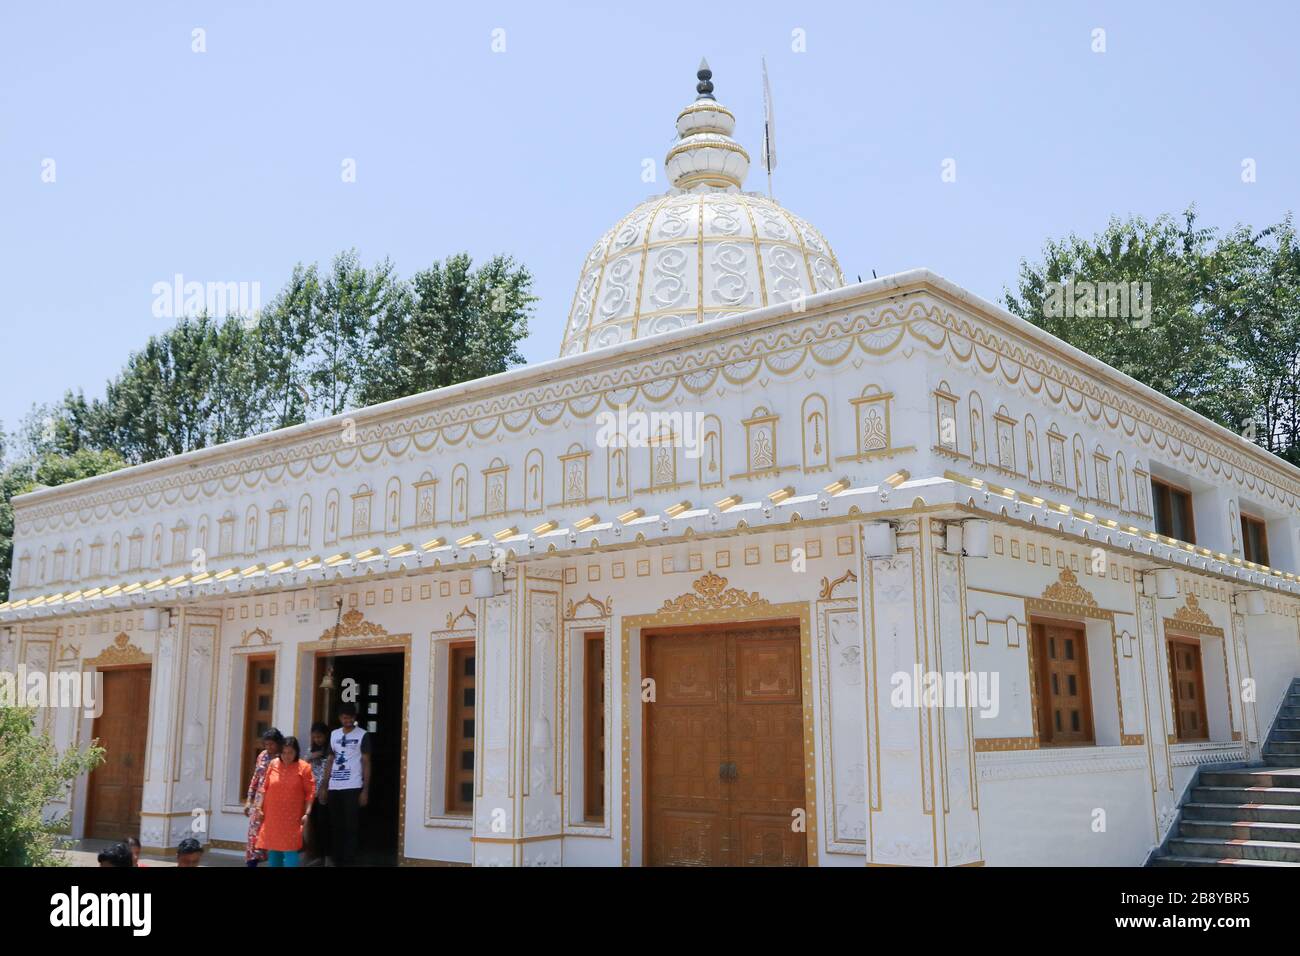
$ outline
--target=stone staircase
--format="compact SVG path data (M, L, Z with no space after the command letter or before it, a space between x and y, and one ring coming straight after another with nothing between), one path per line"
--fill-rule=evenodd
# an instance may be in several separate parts
M1262 751L1264 765L1220 770L1202 770L1182 811L1176 829L1158 855L1149 862L1153 866L1205 866L1300 867L1300 679L1296 679L1284 697L1276 720Z

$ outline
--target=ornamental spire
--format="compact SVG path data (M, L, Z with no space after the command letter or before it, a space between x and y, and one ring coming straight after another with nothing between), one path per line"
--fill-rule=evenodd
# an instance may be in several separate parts
M706 59L701 59L697 74L697 99L682 110L677 119L678 140L665 157L665 166L672 186L687 191L736 191L742 186L749 164L749 155L731 136L735 126L735 116L715 99L714 93L713 74Z
M713 93L714 87L711 81L712 76L712 72L705 58L702 58L697 73L698 82L696 87L698 95L698 99L714 99Z

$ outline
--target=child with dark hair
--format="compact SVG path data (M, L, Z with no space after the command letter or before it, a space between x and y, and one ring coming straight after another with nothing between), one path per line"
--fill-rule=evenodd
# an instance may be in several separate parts
M99 852L97 856L98 865L102 868L131 868L135 866L130 847L124 841L113 845Z
M144 866L140 862L141 848L141 844L138 838L134 836L130 836L124 841L128 847L131 853L133 861L132 865L135 867L140 867Z
M330 754L324 775L325 786L321 794L322 803L328 803L331 823L331 837L334 861L339 866L352 866L356 855L359 839L360 809L367 806L371 769L371 744L368 733L356 724L356 705L345 703L338 709L341 726L330 734Z
M195 837L187 837L178 844L176 854L177 868L199 867L204 850L202 844Z
M274 867L297 867L303 843L303 832L315 795L315 787L310 765L299 758L300 745L296 737L290 736L284 740L279 756L270 762L258 802L263 822L257 838L257 847L268 853L268 865Z
M267 859L265 850L257 849L257 838L262 822L260 810L256 805L265 781L266 773L271 760L278 756L285 738L278 729L271 727L262 734L264 748L258 755L247 791L244 809L245 815L249 817L245 858L247 867L254 868Z

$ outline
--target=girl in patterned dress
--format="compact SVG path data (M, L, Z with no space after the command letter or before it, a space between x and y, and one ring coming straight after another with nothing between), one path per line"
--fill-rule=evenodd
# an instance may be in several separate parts
M249 819L245 857L247 867L254 868L267 859L266 851L257 847L257 841L262 822L262 814L260 808L260 795L265 783L266 772L271 760L279 755L284 739L283 735L275 728L270 728L262 734L264 748L257 757L254 770L249 783L244 808L245 814Z

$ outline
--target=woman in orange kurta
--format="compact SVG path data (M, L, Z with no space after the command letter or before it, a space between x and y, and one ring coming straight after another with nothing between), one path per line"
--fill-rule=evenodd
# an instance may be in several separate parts
M267 851L268 866L297 867L303 843L303 828L315 796L315 783L310 764L299 758L300 747L296 737L286 737L279 757L271 761L267 769L258 807L262 820L256 846Z

